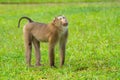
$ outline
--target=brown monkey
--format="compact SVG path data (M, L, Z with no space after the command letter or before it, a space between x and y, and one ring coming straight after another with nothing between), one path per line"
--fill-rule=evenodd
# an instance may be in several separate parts
M22 19L27 19L29 22L24 26L23 31L24 35L25 47L26 58L26 62L28 66L31 66L31 57L32 43L33 43L35 51L36 61L36 66L40 66L41 65L40 61L41 57L40 51L39 47L40 49L40 42L48 42L49 46L49 59L51 68L53 65L54 67L54 49L57 42L59 42L60 50L60 65L61 67L64 63L65 59L65 51L66 45L68 34L68 22L65 16L57 16L59 17L55 17L55 18L51 23L47 24L43 23L35 22L29 18L27 17L22 17L20 18L18 23L18 27L20 27L20 23Z

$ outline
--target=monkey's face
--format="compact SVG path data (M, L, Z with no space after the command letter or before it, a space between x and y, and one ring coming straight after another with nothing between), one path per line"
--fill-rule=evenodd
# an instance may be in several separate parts
M62 26L68 26L68 22L65 16L59 16L57 17L60 22L61 22Z
M54 23L56 26L67 27L68 26L68 22L65 16L57 16L59 17L55 17L54 22Z

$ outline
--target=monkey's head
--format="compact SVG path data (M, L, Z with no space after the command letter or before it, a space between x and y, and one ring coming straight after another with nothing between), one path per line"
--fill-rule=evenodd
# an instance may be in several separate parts
M66 27L68 26L68 22L65 16L61 15L63 16L59 16L55 17L54 21L53 19L53 24L57 26Z

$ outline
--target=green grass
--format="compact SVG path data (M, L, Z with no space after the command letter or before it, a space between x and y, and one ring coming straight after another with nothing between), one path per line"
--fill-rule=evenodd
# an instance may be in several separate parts
M0 0L0 2L9 2L7 3L11 2L9 3L13 2L24 3L28 2L26 3L35 3L33 2L38 3L45 3L50 2L51 3L58 2L56 3L62 2L66 2L64 3L69 2L109 2L120 1L120 0Z
M27 5L0 5L0 80L120 80L120 7L119 3L85 3L81 4L72 3L68 4L53 4ZM67 45L66 56L66 60L65 64L62 69L59 66L59 53L58 46L57 44L55 54L56 66L59 68L50 68L48 62L48 50L47 44L43 43L41 46L42 58L42 64L44 64L44 66L39 67L27 68L25 64L24 48L23 39L23 25L28 21L24 20L23 20L21 24L21 28L17 29L18 19L22 16L27 16L31 18L35 21L44 22L48 23L56 16L62 14L63 14L68 18L69 24L69 37ZM32 64L36 63L35 62L34 50L33 49L32 58Z

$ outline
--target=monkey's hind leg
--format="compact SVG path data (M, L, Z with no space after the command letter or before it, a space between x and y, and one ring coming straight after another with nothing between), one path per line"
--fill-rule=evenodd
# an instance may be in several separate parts
M26 62L27 66L29 67L33 66L31 64L31 57L32 45L32 37L28 32L24 32L24 38L25 44L24 42L25 46L25 50Z
M41 66L40 62L41 58L40 49L40 42L34 38L33 39L33 43L35 51L36 62L36 66Z

